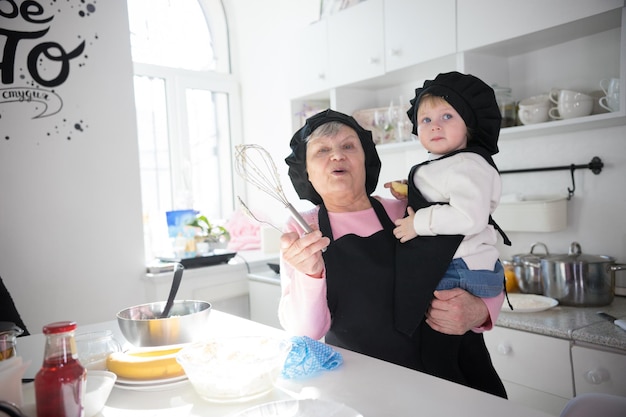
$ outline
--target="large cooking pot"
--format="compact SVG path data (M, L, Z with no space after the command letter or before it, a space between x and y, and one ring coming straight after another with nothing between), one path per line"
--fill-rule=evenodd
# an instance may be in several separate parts
M572 242L567 255L557 255L546 257L540 261L543 283L544 295L557 299L561 305L576 306L602 306L610 304L613 300L615 284L615 271L626 269L626 264L616 264L615 259L609 256L597 256L582 254L580 243Z
M521 292L532 294L543 294L543 283L541 275L541 271L540 260L550 255L547 247L544 243L536 242L531 245L530 252L531 253L514 255L512 258L514 269L516 279ZM534 253L535 249L542 246L545 254L538 254Z

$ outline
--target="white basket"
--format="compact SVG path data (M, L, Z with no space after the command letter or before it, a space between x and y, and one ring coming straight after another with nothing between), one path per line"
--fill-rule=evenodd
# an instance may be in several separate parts
M517 201L501 201L498 207L493 214L493 218L500 227L506 232L551 232L563 230L567 227L567 198L563 196L547 195L549 196L526 196Z

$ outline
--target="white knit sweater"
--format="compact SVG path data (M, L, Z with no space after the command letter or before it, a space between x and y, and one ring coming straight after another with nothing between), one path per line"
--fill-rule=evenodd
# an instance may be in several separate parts
M445 202L450 203L445 205L434 205L417 211L414 220L416 234L426 236L460 234L465 236L453 258L463 258L470 269L493 269L499 253L496 247L498 233L488 222L489 216L496 208L499 202L501 193L501 183L499 173L479 155L471 152L463 152L422 166L417 170L413 180L426 200L432 202ZM430 159L436 159L440 155L432 155Z

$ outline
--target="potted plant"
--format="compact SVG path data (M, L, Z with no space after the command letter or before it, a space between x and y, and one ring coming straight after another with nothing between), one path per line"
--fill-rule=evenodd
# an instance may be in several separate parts
M229 232L223 226L212 224L205 215L199 214L188 224L188 226L195 227L197 231L195 238L197 244L205 241L209 246L210 250L221 248L225 248L230 238Z

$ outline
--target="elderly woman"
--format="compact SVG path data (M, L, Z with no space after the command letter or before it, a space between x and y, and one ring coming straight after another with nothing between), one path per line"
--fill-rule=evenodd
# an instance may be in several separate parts
M419 331L409 336L397 330L394 324L394 286L396 262L395 251L397 242L393 234L394 221L404 216L406 200L386 199L369 196L376 188L381 164L369 131L365 130L351 117L329 109L308 119L304 127L295 133L290 143L292 152L286 159L291 180L300 198L308 200L317 206L301 215L315 230L307 235L294 221L287 224L287 231L281 238L281 271L282 293L279 309L280 324L290 333L318 339L324 337L327 343L417 370L437 374L424 366L420 349L429 341L421 339ZM449 334L464 335L464 356L459 358L459 364L465 375L462 383L506 398L505 390L491 363L481 332L490 329L497 318L504 294L494 298L477 298L461 289L455 289L435 292L423 322L436 331Z

